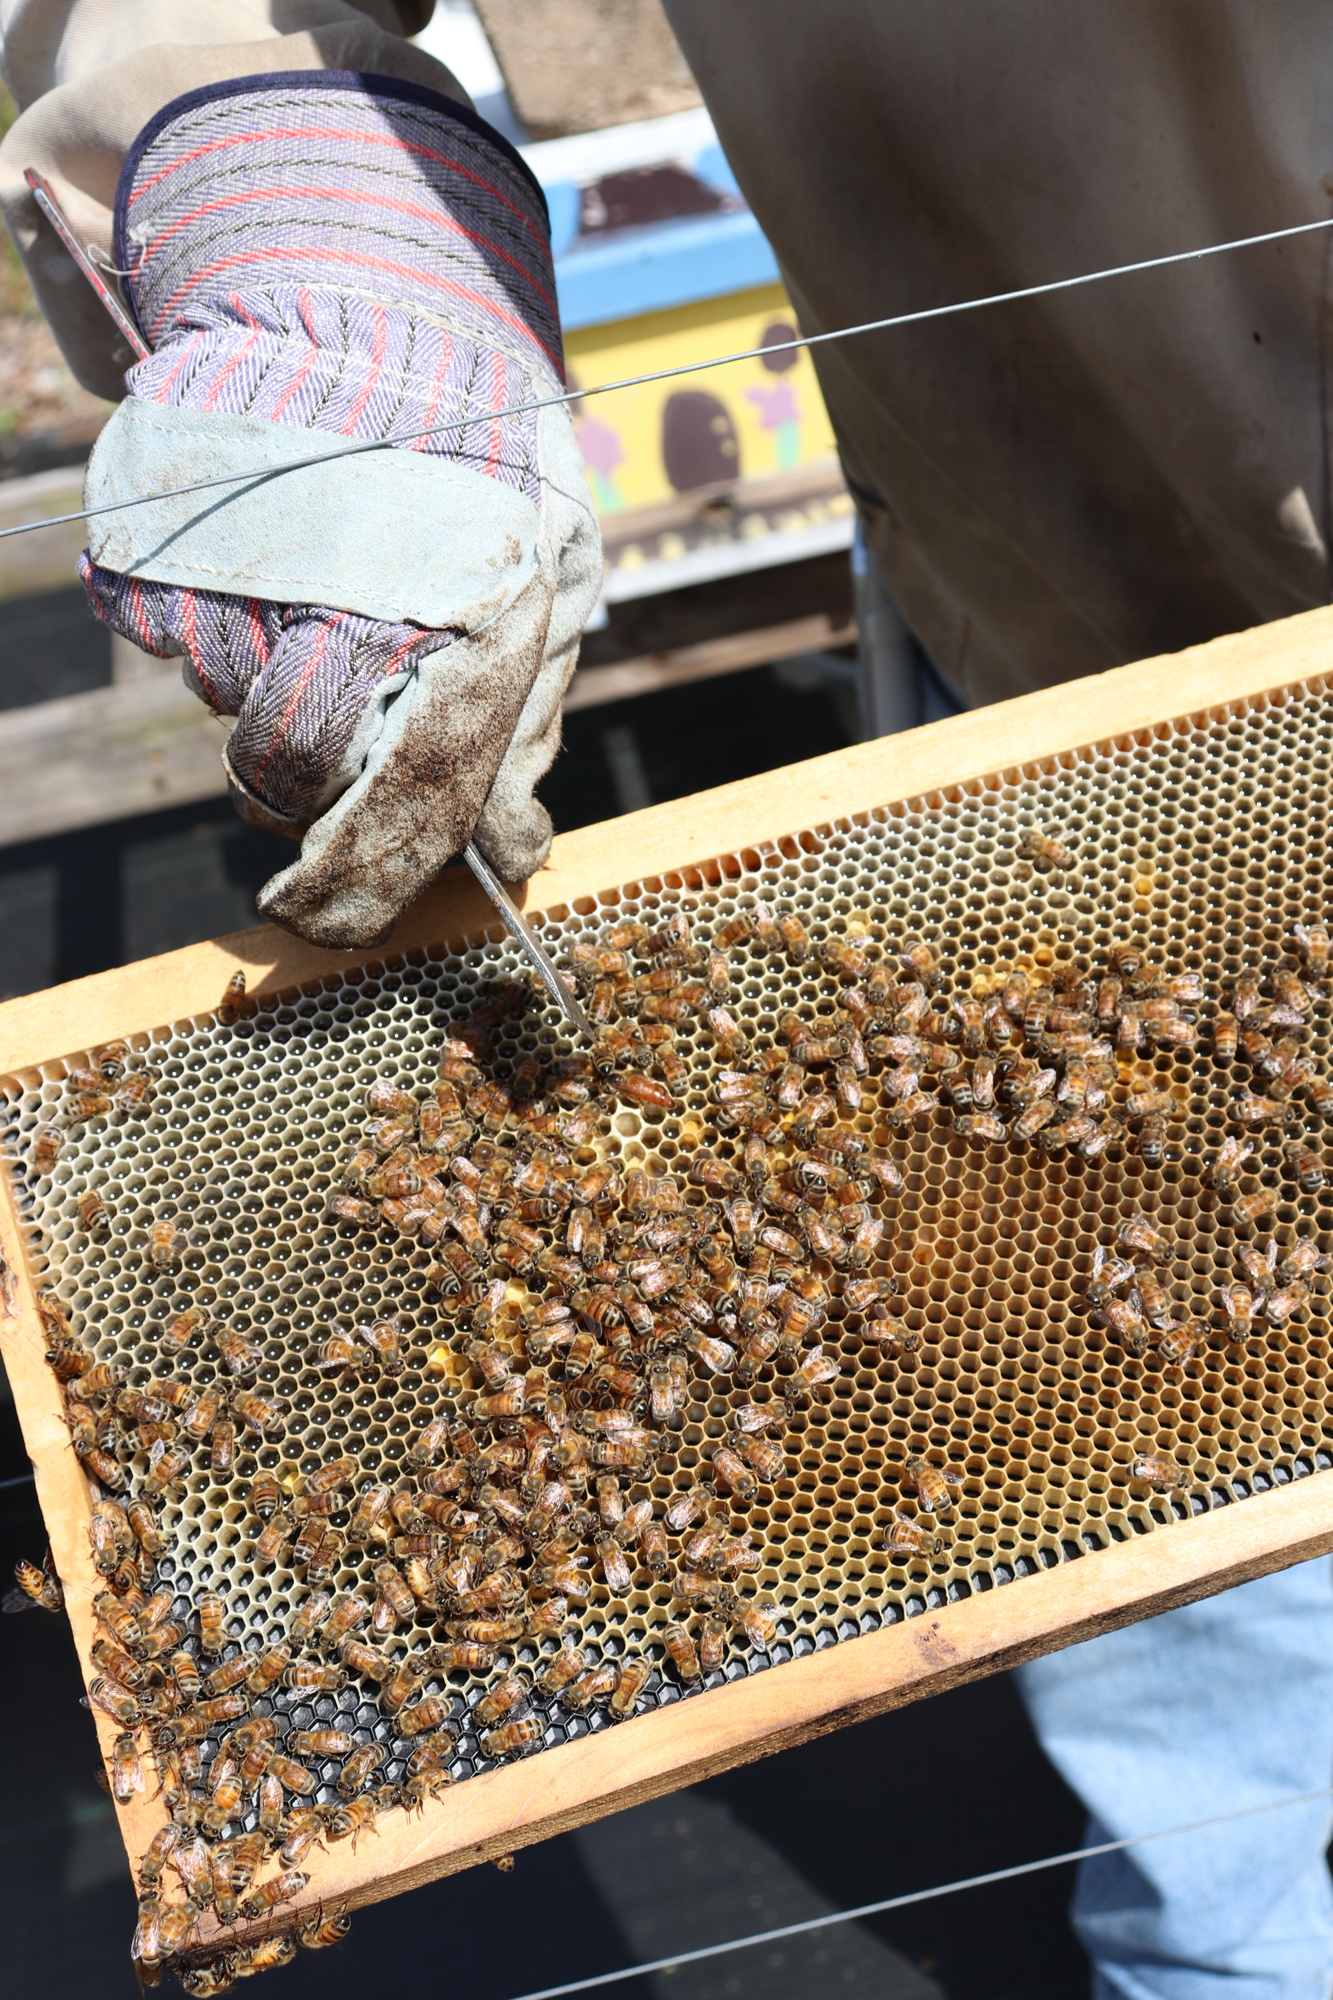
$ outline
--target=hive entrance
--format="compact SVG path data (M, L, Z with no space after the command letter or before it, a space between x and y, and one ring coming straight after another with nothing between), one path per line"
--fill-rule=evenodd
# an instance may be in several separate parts
M1178 1107L1157 1166L1122 1136L1096 1159L973 1142L943 1112L890 1128L873 1074L860 1111L839 1121L898 1162L905 1190L876 1199L887 1253L870 1268L898 1278L897 1313L917 1351L888 1352L835 1297L822 1339L841 1373L782 1428L786 1468L730 1517L763 1551L741 1589L774 1604L778 1636L765 1652L735 1636L708 1686L1052 1565L1329 1463L1324 1299L1238 1349L1216 1308L1246 1242L1331 1241L1325 1192L1299 1193L1285 1158L1292 1131L1260 1129L1241 1185L1274 1190L1271 1219L1243 1226L1203 1169L1233 1124L1226 1105L1250 1072L1216 1063L1204 1035L1200 1048L1147 1047L1122 1063L1116 1088L1170 1091ZM308 1585L289 1564L255 1562L251 1483L265 1471L287 1481L345 1453L392 1486L428 1418L479 1393L450 1309L426 1279L438 1253L399 1236L337 1226L324 1209L363 1128L365 1088L378 1077L420 1096L432 1085L442 1040L523 970L506 946L345 973L225 1027L211 1018L149 1037L131 1061L160 1075L147 1115L94 1117L71 1129L49 1174L35 1169L36 1133L69 1107L62 1075L9 1095L5 1138L34 1257L96 1360L125 1367L131 1387L168 1374L206 1384L222 1373L211 1343L168 1358L159 1336L172 1315L196 1305L262 1351L256 1387L287 1407L281 1437L241 1436L231 1474L215 1477L202 1450L160 1511L170 1550L160 1566L186 1619L209 1588L226 1598L229 1646L264 1647L283 1637ZM704 939L759 901L798 916L814 940L860 940L874 962L922 940L939 953L943 997L987 999L1016 966L1041 979L1075 963L1101 970L1126 940L1170 974L1199 974L1205 1024L1239 973L1288 965L1291 926L1320 918L1328 891L1324 828L1333 722L1319 691L1303 692L911 809L894 808L701 874L622 893L543 931L558 958L623 919L657 928L680 909ZM604 1104L578 1156L684 1178L700 1151L738 1162L741 1137L718 1126L717 1077L729 1062L698 1013L674 1024L686 1074L668 1112ZM1172 1241L1162 1270L1177 1312L1211 1327L1201 1350L1177 1368L1132 1352L1084 1311L1094 1256L1140 1210ZM682 1698L662 1635L683 1613L672 1584L635 1562L631 1586L613 1598L600 1578L563 1628L596 1659L652 1662L638 1711ZM749 940L732 949L733 1013L755 1052L775 1043L784 1011L831 1026L847 985L817 957L796 963ZM651 1498L659 1511L702 1478L739 1405L783 1393L784 1370L769 1362L748 1385L693 1370L683 1421L626 1499ZM406 1754L370 1680L353 1673L344 1689L311 1700L295 1689L260 1699L282 1731L337 1727L387 1748L376 1782L401 1780ZM898 1559L884 1547L896 1510L921 1518L907 1460L918 1453L963 1479L938 1554ZM331 1379L317 1365L333 1320L361 1323L401 1315L407 1363L397 1377L368 1366ZM495 1027L484 1066L491 1076L568 1052L557 1021L533 1004ZM448 1701L459 1735L455 1779L486 1767L471 1709L499 1674L441 1673L422 1689ZM604 1706L578 1713L538 1696L545 1745L612 1725ZM1158 1496L1128 1475L1143 1450L1168 1453L1189 1476L1183 1492ZM329 1589L371 1594L380 1547L346 1548ZM188 1238L178 1269L156 1273L144 1253L152 1223L166 1218ZM1049 873L1022 854L1034 829L1059 835L1075 867ZM1328 999L1317 997L1301 1047L1321 1072L1328 1060ZM92 1242L76 1218L90 1189L107 1201L113 1233ZM433 1617L396 1632L393 1651L423 1648L442 1636ZM527 1636L500 1651L534 1669L558 1641ZM333 1800L341 1760L318 1761L319 1799ZM517 1290L497 1332L518 1351ZM1317 1135L1318 1121L1302 1101L1298 1129Z

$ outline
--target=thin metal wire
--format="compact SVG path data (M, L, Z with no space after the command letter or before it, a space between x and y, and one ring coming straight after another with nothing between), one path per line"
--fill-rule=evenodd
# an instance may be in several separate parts
M1075 1850L863 1905L714 1945L651 1960L617 1971L517 1995L517 2000L553 2000L747 1948L765 1944L979 1887L1006 1881L1141 1844L1332 1796L1333 1786L1172 1827Z
M723 354L712 358L574 390L503 409L427 427L398 432L313 454L285 465L217 476L173 488L0 529L0 539L207 490L225 484L262 483L287 473L429 437L467 429L589 398L790 350L810 348L872 332L886 330L1059 292L1106 280L1262 245L1333 227L1333 216L1322 220L951 304L897 315L779 343Z
M0 1480L0 1491L32 1483L35 1478L35 1474L31 1472L14 1477Z

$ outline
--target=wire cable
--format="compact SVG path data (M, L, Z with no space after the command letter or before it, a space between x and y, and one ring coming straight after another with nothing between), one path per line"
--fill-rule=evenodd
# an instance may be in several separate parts
M32 1483L36 1477L32 1471L25 1474L0 1480L0 1491Z
M1322 220L955 303L913 311L771 345L732 352L704 360L577 389L495 411L340 446L276 467L258 467L246 472L216 476L177 487L0 529L0 539L201 492L223 485L261 483L284 474L426 438L467 429L618 391L792 350L807 349L877 331L883 331L1068 290L1099 282L1270 243L1333 227L1332 217Z
M965 1878L942 1885L889 1898L714 1945L651 1960L624 1969L526 1993L516 2000L554 2000L743 1949L781 1940L975 1888L994 1884L1138 1845L1333 1796L1333 1786L1143 1834L1128 1837Z

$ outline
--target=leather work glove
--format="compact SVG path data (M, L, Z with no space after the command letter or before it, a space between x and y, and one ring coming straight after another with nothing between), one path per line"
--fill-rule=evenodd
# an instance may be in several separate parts
M149 121L127 157L117 198L114 257L152 356L127 373L129 395L103 431L89 467L85 504L96 507L229 472L272 471L192 496L93 517L81 574L98 615L149 653L184 656L185 679L218 714L237 717L224 757L235 805L249 822L302 837L301 856L261 891L261 914L324 947L379 942L411 900L472 836L504 880L524 880L546 860L552 824L532 791L559 748L560 705L601 580L600 540L567 407L507 417L496 413L561 392L563 368L544 199L517 153L470 110L419 86L381 75L305 71L227 80L176 99ZM449 431L304 470L282 471L331 440L374 439L456 419Z

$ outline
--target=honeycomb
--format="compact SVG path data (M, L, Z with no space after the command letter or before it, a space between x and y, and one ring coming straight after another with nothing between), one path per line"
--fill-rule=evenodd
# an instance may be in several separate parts
M1216 1061L1205 1036L1199 1048L1147 1048L1120 1060L1118 1089L1169 1091L1177 1106L1158 1165L1121 1133L1098 1158L972 1142L942 1113L899 1130L871 1088L851 1124L902 1169L874 1271L893 1275L911 1352L876 1346L838 1298L820 1336L842 1370L830 1389L793 1408L783 1436L787 1470L732 1519L762 1547L762 1565L743 1587L773 1604L778 1636L765 1652L736 1639L722 1665L687 1688L670 1669L662 1634L681 1614L670 1583L636 1569L633 1588L614 1598L599 1576L565 1628L596 1660L645 1655L654 1665L639 1712L1147 1533L1333 1464L1324 1297L1238 1348L1216 1304L1245 1244L1306 1237L1333 1249L1329 1190L1299 1193L1286 1158L1294 1130L1319 1143L1312 1108L1258 1133L1238 1186L1272 1194L1263 1226L1244 1225L1207 1167L1234 1122L1228 1108L1248 1072ZM202 1591L224 1595L228 1650L276 1643L308 1588L293 1568L255 1561L251 1482L267 1471L286 1485L342 1453L392 1486L422 1425L476 1394L449 1311L426 1280L435 1254L408 1239L336 1227L324 1208L365 1123L365 1088L379 1078L416 1093L433 1081L442 1040L522 964L506 942L367 964L251 1006L237 1021L208 1016L138 1037L131 1060L159 1073L149 1109L72 1126L49 1172L33 1163L35 1135L67 1110L66 1075L86 1054L4 1091L3 1144L35 1274L58 1293L84 1346L139 1385L167 1373L206 1385L220 1370L210 1348L164 1358L158 1338L171 1315L198 1305L263 1351L256 1387L286 1404L282 1435L239 1434L232 1472L216 1478L203 1451L160 1509L169 1552L159 1565L187 1627ZM1292 925L1318 921L1327 901L1326 833L1333 716L1320 681L783 839L538 920L556 959L629 917L655 928L681 910L702 938L759 902L798 915L813 940L857 939L883 957L922 941L938 955L945 997L990 996L1015 969L1099 968L1127 940L1169 973L1197 973L1211 1018L1238 975L1289 963ZM669 1111L603 1104L581 1159L683 1175L701 1147L731 1159L742 1141L717 1123L718 1046L701 1021L675 1031L688 1072ZM1159 1272L1178 1313L1208 1328L1200 1350L1177 1366L1129 1350L1088 1312L1083 1288L1127 1220L1144 1212L1170 1241ZM757 1050L773 1043L785 1011L827 1026L843 987L820 958L796 964L743 941L731 949L732 1011ZM732 1409L784 1386L770 1362L755 1387L693 1373L684 1417L634 1497L665 1503L703 1479ZM367 1679L330 1694L281 1689L254 1704L287 1731L336 1727L387 1749L377 1780L400 1781L407 1750ZM327 1377L315 1365L332 1323L401 1315L408 1358L402 1373ZM961 1480L938 1549L897 1558L886 1546L896 1514L921 1514L908 1460L919 1455ZM456 1782L488 1767L472 1710L496 1675L452 1672L426 1684L452 1708ZM496 1031L492 1067L570 1053L562 1021L538 999ZM545 1748L614 1724L600 1707L577 1713L537 1695ZM166 1218L187 1238L178 1269L157 1272L144 1254L150 1227ZM1147 1492L1129 1469L1143 1452L1168 1454L1185 1476L1176 1491ZM377 1549L347 1549L329 1590L372 1592ZM1322 1070L1329 1056L1329 1002L1316 997L1303 1052ZM110 1209L110 1238L90 1242L76 1214L91 1189ZM505 1646L503 1658L536 1667L555 1637ZM398 1630L394 1652L428 1646L440 1633L427 1622ZM1037 834L1059 836L1073 867L1043 868ZM335 1800L333 1760L318 1766L318 1801Z

